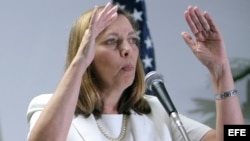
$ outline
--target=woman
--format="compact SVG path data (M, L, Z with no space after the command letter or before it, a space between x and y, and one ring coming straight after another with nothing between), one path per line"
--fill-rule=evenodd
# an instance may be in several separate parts
M97 141L104 140L145 141L147 140L152 141L183 140L182 136L175 125L169 118L161 104L155 96L144 95L145 88L143 68L139 56L138 38L136 32L136 25L128 13L109 3L105 7L97 7L83 14L76 22L71 31L69 42L68 56L67 61L67 68L61 80L53 94L45 94L37 97L32 100L29 106L27 115L30 126L30 131L28 135L28 141L48 140L59 141ZM184 14L187 22L196 38L195 42L188 33L183 32L182 36L195 55L208 69L211 75L215 93L217 94L216 107L216 129L212 129L200 123L181 115L181 119L185 127L191 141L202 140L202 141L215 140L219 141L223 140L223 124L243 124L244 122L239 102L236 93L225 48L222 37L220 33L210 17L207 13L201 14L198 8L188 7ZM223 97L224 92L234 94Z

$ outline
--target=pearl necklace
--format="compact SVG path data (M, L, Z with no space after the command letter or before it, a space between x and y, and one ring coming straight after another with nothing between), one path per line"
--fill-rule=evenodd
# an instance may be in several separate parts
M123 115L122 126L121 127L121 131L118 137L114 138L109 136L100 125L98 122L96 122L99 129L104 136L106 138L111 141L121 141L121 139L125 136L126 130L127 116L128 115Z

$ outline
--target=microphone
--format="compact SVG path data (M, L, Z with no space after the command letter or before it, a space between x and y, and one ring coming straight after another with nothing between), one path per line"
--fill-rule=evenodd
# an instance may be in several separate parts
M145 77L145 82L148 89L154 92L157 97L168 114L174 121L178 127L182 135L185 140L186 141L190 141L190 140L183 125L178 113L168 93L164 84L163 76L155 71L150 71L152 72L147 73Z
M161 103L167 112L169 116L170 116L172 112L178 113L164 85L164 83L163 76L154 71L151 71L146 75L145 80L147 88L155 93Z

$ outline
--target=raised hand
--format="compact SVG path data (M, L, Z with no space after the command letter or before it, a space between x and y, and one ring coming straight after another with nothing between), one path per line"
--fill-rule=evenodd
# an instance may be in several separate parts
M95 40L98 35L109 25L116 19L117 15L117 11L118 7L116 6L114 6L109 2L100 13L98 10L98 8L96 5L94 11L91 18L89 28L86 30L81 42L80 46L78 50L77 54L84 57L85 61L87 64L88 65L91 63L94 57L95 53Z
M198 7L194 7L189 6L187 10L185 11L184 15L187 22L196 40L192 39L191 35L185 32L182 33L182 36L185 41L191 49L192 51L195 55L201 62L203 64L212 72L216 75L220 75L221 72L225 63L228 63L228 59L227 57L223 39L221 34L214 22L210 16L207 12L201 13Z

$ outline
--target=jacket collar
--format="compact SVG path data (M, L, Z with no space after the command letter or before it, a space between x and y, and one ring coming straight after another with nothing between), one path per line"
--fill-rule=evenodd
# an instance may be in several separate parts
M76 117L75 118L72 122L73 125L81 137L84 141L99 141L101 140L101 136L100 135L102 134L96 134L99 133L98 127L97 126L96 121L92 113L88 118L87 116L87 118L82 115L80 115Z
M88 117L87 118L82 115L76 116L72 122L72 123L75 129L76 129L78 133L84 141L98 141L102 140L101 134L96 134L100 132L97 126L96 121L93 115L94 114L92 114ZM148 140L147 137L148 136L141 136L140 131L141 133L141 129L147 129L147 124L145 124L145 118L147 117L140 115L137 114L133 111L132 111L130 116L129 117L129 122L127 127L131 127L126 129L132 131L126 131L128 132L132 132L132 137L133 135L134 140Z

